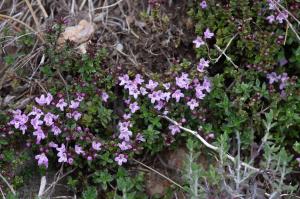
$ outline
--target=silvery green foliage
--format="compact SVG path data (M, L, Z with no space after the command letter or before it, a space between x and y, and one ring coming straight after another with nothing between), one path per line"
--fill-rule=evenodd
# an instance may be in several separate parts
M186 167L184 171L184 178L187 184L188 194L191 198L207 198L211 196L214 198L262 198L279 198L283 195L288 196L294 196L293 193L297 190L298 186L289 184L286 184L286 180L293 170L288 167L293 158L282 148L274 143L270 134L270 130L277 124L273 122L273 111L265 114L266 118L264 122L265 126L265 135L262 139L261 143L256 152L255 152L249 157L242 157L240 132L236 132L236 142L234 140L230 140L228 135L225 133L218 138L217 143L220 150L214 167L210 167L209 171L202 166L203 165L196 163L200 153L196 151L199 149L199 143L188 139L187 147L189 151L186 162ZM258 172L242 166L242 161L252 164L257 157L262 158L256 166L261 170ZM212 173L211 169L214 170L219 178L215 178L216 185L209 184L210 181L208 173ZM229 160L226 155L232 148L236 149L236 154L234 162ZM237 143L234 145L230 145L230 143Z

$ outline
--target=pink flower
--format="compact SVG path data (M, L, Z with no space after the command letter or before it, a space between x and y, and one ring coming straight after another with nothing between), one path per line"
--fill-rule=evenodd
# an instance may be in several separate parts
M60 99L56 105L56 107L60 109L62 111L64 111L64 107L68 106L67 105L67 103L63 100L65 99Z
M122 76L121 76L118 78L120 81L119 85L121 86L124 85L128 84L128 83L130 80L128 75L126 74Z
M40 116L36 116L35 118L31 119L31 121L30 122L34 129L39 129L40 127L44 122L41 120L40 121Z
M154 91L150 94L148 96L150 99L152 104L153 104L157 101L161 101L159 100L163 99L163 94L161 90L157 91Z
M48 167L48 159L44 153L38 155L37 156L36 154L35 159L38 160L38 165L40 166L44 165L47 169Z
M132 136L132 132L129 130L130 129L128 128L132 126L130 122L131 121L126 121L128 122L119 122L118 126L119 128L120 134L118 138L122 140L129 141L130 137Z
M274 0L268 0L267 1L269 6L269 10L275 10L276 8L276 3L273 2ZM279 0L275 0L275 1L277 1Z
M131 103L131 99L129 98L126 100L124 100L125 104L129 105Z
M210 64L209 60L205 60L204 58L201 58L199 63L197 69L199 72L204 72L204 69L207 67L209 67L209 62Z
M143 87L140 87L140 92L143 96L147 94L148 94L147 90Z
M202 37L197 36L197 37L194 41L193 39L193 43L194 43L196 48L198 48L205 44L205 43L202 38Z
M171 83L164 83L163 85L166 90L169 90L171 86Z
M214 33L209 30L211 29L207 28L204 33L204 38L207 39L211 39L214 35Z
M77 145L75 145L75 153L79 155L82 154L84 155L85 153L83 150L81 146Z
M72 114L73 117L75 121L77 121L81 118L82 114L80 112L76 111L75 110Z
M68 158L67 163L68 161L68 164L72 165L74 161L74 159L72 158Z
M147 85L146 83L146 88L150 89L152 92L158 85L158 83L150 79L148 83Z
M134 81L135 84L141 84L145 81L144 80L140 74L136 74Z
M120 167L122 164L127 162L127 157L123 154L118 154L120 155L116 156L114 160L115 160Z
M39 144L41 140L45 139L46 137L42 129L41 128L37 128L39 129L35 129L37 130L33 132L33 135L37 136L36 137L36 141L37 139L36 143Z
M27 128L26 123L28 122L29 118L27 115L23 114L22 115L22 111L18 109L19 110L13 111L14 116L13 114L13 119L7 124L12 125L17 129L21 130L24 135Z
M215 135L212 133L209 134L204 138L209 139L214 139Z
M68 161L66 151L65 145L63 144L61 144L61 147L57 147L56 150L58 151L57 156L59 157L58 162L66 162Z
M46 98L44 94L43 94L39 97L41 98L36 97L35 100L40 106L42 106L46 104L49 105L53 99L53 96L49 93L48 92Z
M136 135L136 140L140 141L141 142L145 142L146 141L143 135L139 133Z
M119 148L123 151L127 150L132 148L132 146L126 142L124 141L121 142L123 143L118 143Z
M42 110L37 108L34 106L32 107L32 111L27 115L30 116L34 115L39 117L43 115L44 115L44 114Z
M188 74L186 73L182 73L180 77L176 77L175 80L176 78L176 84L178 87L188 89L189 85L191 81L188 77Z
M134 97L134 99L137 99L140 94L140 92L137 87L130 87L129 90L129 95Z
M97 151L100 151L101 149L101 143L99 142L93 141L92 144L92 148Z
M135 113L136 111L140 109L140 107L139 107L137 102L133 102L135 103L131 103L129 106L129 110L130 108L131 113Z
M79 102L83 101L84 99L84 95L82 94L77 94L77 96L76 100Z
M102 92L101 97L102 101L107 102L107 101L109 97L109 96L106 92Z
M201 8L203 9L207 8L207 4L205 0L203 0L200 4Z
M57 148L59 146L57 144L52 141L47 145L52 148Z
M177 103L178 101L179 103L180 98L184 97L184 95L179 89L177 90L172 94L172 98L175 98Z
M131 118L131 114L130 113L128 114L123 114L123 119L128 120Z
M283 74L279 76L281 82L279 86L280 90L282 90L286 87L287 83L287 82L289 78L287 74L288 73L283 73Z
M167 127L171 130L171 134L174 135L180 132L180 129L178 125L172 125L174 124L168 126L170 127Z
M71 105L70 103L69 108L73 109L77 109L78 108L80 103L77 101L71 100Z
M206 90L208 92L212 91L211 90L212 84L211 86L211 81L206 77L204 77L204 80L202 85L205 91Z
M120 135L117 137L122 140L129 141L131 136L132 136L132 132L129 130L124 131L120 132Z
M58 153L57 156L59 157L58 162L61 162L59 163L64 162L68 162L67 154L65 153Z
M88 156L87 159L89 161L91 161L93 158L90 156Z
M165 106L165 103L163 101L159 101L157 104L157 105L154 106L155 109L159 111Z
M198 89L196 87L196 96L197 98L202 100L202 98L203 100L206 95L203 93L203 87L199 86Z
M191 99L187 104L190 108L192 110L194 110L197 106L198 108L199 104L195 99Z
M278 82L279 78L280 80L280 75L278 75L274 72L270 72L272 73L267 74L267 79L269 80L269 84L273 84L274 82Z
M66 116L67 118L71 119L72 117L72 113L67 113Z
M47 113L44 117L44 121L47 126L51 126L55 123L53 122L59 117L51 113Z
M281 12L277 15L276 19L280 24L284 22L283 21L287 19L288 18L288 14L283 12Z
M275 20L275 16L273 15L271 15L266 18L271 25Z
M126 129L126 130L130 127L132 127L132 125L130 121L125 121L127 122L119 122L118 127L122 130Z
M171 92L165 92L164 91L163 96L164 99L167 103L171 97Z
M56 126L52 126L51 131L55 134L53 135L58 135L62 133L60 132L62 132L60 128Z
M56 150L60 153L65 153L66 151L65 145L63 144L61 144L61 147L57 147Z
M22 134L26 134L25 133L28 127L25 125L21 125L19 129L22 131Z

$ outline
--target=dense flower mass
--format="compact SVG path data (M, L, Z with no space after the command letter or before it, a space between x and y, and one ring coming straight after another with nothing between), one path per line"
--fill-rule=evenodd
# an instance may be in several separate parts
M119 76L119 85L123 86L126 91L127 89L129 96L133 97L126 103L131 113L128 113L123 116L126 121L119 123L119 139L129 142L131 137L132 133L129 129L131 125L129 121L132 113L133 114L140 109L139 98L145 96L157 111L159 111L164 114L168 114L170 104L179 103L183 102L188 106L191 111L193 111L200 106L201 102L207 94L211 91L212 87L211 83L208 77L204 76L202 83L198 78L191 79L188 73L182 73L176 77L174 82L169 82L159 83L154 80L145 81L139 73L132 80L127 74ZM170 129L172 136L181 131L177 126L171 125L169 128ZM203 64L203 68L208 66L209 61L202 59L201 58L200 63ZM121 149L125 149L125 143L121 142L119 145ZM132 94L131 89L136 90L137 95Z

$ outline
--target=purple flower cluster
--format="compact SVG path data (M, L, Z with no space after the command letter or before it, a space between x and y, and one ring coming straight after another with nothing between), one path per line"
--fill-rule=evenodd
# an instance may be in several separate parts
M288 13L285 11L280 11L277 4L280 3L281 0L267 0L269 10L274 11L274 14L272 14L266 17L267 21L271 24L276 21L281 24L282 23L288 18Z
M12 117L8 125L28 137L27 142L28 147L33 146L39 148L39 152L35 157L39 166L48 167L48 157L50 153L54 153L57 157L57 162L72 165L75 159L82 158L88 161L93 161L104 149L113 148L115 162L119 165L126 163L131 151L136 151L139 144L146 141L142 134L132 132L133 122L132 118L140 109L140 98L148 100L155 110L167 115L174 104L185 103L191 111L195 111L200 105L201 101L211 90L212 86L210 81L206 76L201 80L195 78L191 78L189 74L182 72L174 78L174 81L170 82L160 83L151 79L145 80L142 75L138 74L131 78L127 74L119 76L119 85L122 86L129 96L124 102L127 108L122 118L118 124L118 131L113 136L117 137L116 142L108 145L108 143L102 144L103 142L87 128L80 127L83 107L80 105L85 98L85 94L81 93L77 93L74 98L68 101L60 94L54 97L50 93L44 94L35 98L35 105L32 106L30 111L26 111L16 110L12 111ZM180 132L180 128L175 125L169 125L170 137ZM103 102L107 102L109 98L107 93L101 91L100 96ZM208 65L208 61L201 60L204 69Z
M46 95L42 95L34 99L38 106L32 106L31 112L24 113L20 110L12 111L12 118L7 124L20 131L31 139L35 140L35 144L40 148L40 153L35 156L39 166L43 166L48 167L48 161L47 154L53 149L57 156L59 163L73 164L74 158L79 155L89 160L91 160L97 156L97 154L101 149L102 144L91 134L87 128L83 130L77 123L83 114L79 110L80 104L84 99L85 94L79 93L76 95L76 99L71 100L68 104L62 96L55 100L53 96L49 93ZM64 122L68 123L70 122L74 123L75 127L70 128L64 124ZM86 141L89 146L85 144L86 150L78 143L82 143L82 141ZM74 149L68 142L72 140L76 142ZM27 146L31 146L30 141L27 141Z
M130 129L132 126L132 124L130 120L132 115L131 113L127 114L124 114L123 116L123 120L119 122L118 127L119 132L118 139L119 137L119 142L117 145L119 149L119 151L116 155L114 160L116 161L118 165L122 165L122 164L127 162L127 159L128 155L124 154L125 152L130 150L134 148L133 146L134 140L132 140L133 134L133 133ZM135 138L135 142L139 143L140 142L145 142L145 141L144 137L140 134L137 134Z
M198 48L202 46L203 45L205 45L205 41L203 41L207 39L210 39L214 37L214 33L209 30L211 29L207 28L203 34L204 39L204 40L203 40L203 38L199 36L197 36L197 38L192 42L194 43L196 48Z
M287 85L289 79L290 79L287 74L288 73L283 73L280 75L276 74L278 73L272 72L268 74L267 73L267 78L269 82L270 85L274 85L272 84L277 83L279 84L279 88L281 92L281 96L284 97L286 96L285 89Z
M201 100L203 100L206 94L210 92L212 86L210 81L206 76L201 83L197 78L191 79L188 74L183 72L179 76L175 77L175 81L173 82L159 83L153 80L145 81L143 77L138 73L132 80L127 74L119 76L119 85L123 86L128 93L130 97L129 99L125 101L129 108L130 113L124 115L125 122L119 122L119 130L120 132L119 139L123 140L128 142L133 133L129 130L132 124L127 120L132 116L130 115L133 114L140 109L138 102L139 97L146 97L150 102L156 110L161 112L164 114L168 114L169 110L169 105L172 103L180 103L181 101L187 104L187 105L192 111L199 107ZM181 130L178 127L172 124L169 128L173 136ZM203 67L207 67L209 62L203 59L202 60ZM128 147L122 147L124 149Z

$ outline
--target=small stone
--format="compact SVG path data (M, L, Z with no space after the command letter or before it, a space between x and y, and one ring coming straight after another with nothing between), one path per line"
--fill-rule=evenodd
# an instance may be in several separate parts
M61 35L58 40L58 44L62 44L69 40L76 43L76 44L80 44L85 42L89 40L92 35L93 35L95 31L94 24L89 22L85 20L81 20L78 25L69 27L67 27L63 33Z

